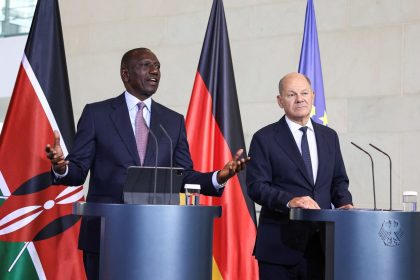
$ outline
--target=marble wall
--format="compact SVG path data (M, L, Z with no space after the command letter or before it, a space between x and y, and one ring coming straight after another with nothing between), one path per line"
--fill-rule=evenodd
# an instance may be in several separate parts
M339 133L343 155L350 180L355 206L371 208L373 204L370 159L349 143L353 141L368 149L374 157L378 207L383 208L389 207L389 170L387 158L367 146L370 142L388 151L393 160L393 208L401 208L401 194L403 190L420 190L419 160L420 156L420 85L418 81L420 58L420 0L314 0L318 29L329 124ZM120 58L126 50L141 46L149 47L156 53L162 64L162 80L155 99L183 114L186 113L211 6L212 0L196 0L156 1L132 0L117 1L112 0L60 0L60 5L74 111L77 120L85 104L118 95L124 89L119 77ZM238 94L247 148L253 133L262 126L278 120L284 114L275 102L278 81L285 73L297 70L299 59L306 5L306 0L224 0ZM7 100L1 99L0 107L3 112Z

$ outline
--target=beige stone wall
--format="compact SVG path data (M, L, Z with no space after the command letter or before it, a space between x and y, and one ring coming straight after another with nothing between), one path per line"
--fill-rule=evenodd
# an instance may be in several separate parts
M314 0L316 10L327 107L330 126L339 132L343 154L350 180L356 206L363 207L372 207L370 164L369 158L349 144L353 141L365 147L371 142L389 152L393 159L394 207L401 208L401 191L406 190L420 190L420 120L420 84L418 80L420 59L420 0ZM75 118L78 119L84 104L119 95L124 90L119 77L120 57L126 50L141 46L149 47L158 55L162 65L161 87L154 98L181 113L186 113L211 6L211 0L157 0L153 1L137 0L61 0L60 4ZM261 127L279 119L282 113L275 103L278 79L286 73L297 70L301 44L306 4L306 0L224 0L238 93L247 147L254 132ZM387 159L370 148L376 163L376 174L378 206L383 208L388 206L388 170Z

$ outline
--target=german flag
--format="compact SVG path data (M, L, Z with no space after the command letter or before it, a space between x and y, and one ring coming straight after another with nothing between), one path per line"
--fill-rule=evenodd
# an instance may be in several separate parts
M188 139L195 170L206 172L221 169L227 161L231 160L234 153L240 148L245 149L245 145L239 108L233 69L227 29L222 0L214 0L208 24L188 111L186 123ZM229 180L226 186L222 197L201 197L202 204L222 206L222 217L215 220L213 252L213 279L230 279L235 280L258 279L258 264L252 255L256 234L255 204L247 197L244 171L241 173Z

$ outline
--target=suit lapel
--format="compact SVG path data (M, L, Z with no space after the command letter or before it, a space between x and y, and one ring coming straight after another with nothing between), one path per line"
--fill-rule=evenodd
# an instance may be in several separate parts
M112 105L114 110L111 112L110 116L117 131L129 153L135 161L137 165L140 165L140 161L137 149L134 133L131 124L128 111L127 105L124 94L122 94L116 98Z
M331 159L328 158L330 153L329 152L326 143L328 143L326 139L325 140L325 136L319 128L317 123L313 122L312 122L314 129L315 136L316 140L318 156L318 164L317 179L315 183L315 187L317 187L317 182L321 182L322 181L320 177L323 174L325 174L324 170L323 170L328 162L331 162Z
M294 138L288 126L284 116L279 121L277 126L278 130L276 134L276 140L280 145L280 147L291 160L299 169L299 170L311 187L313 187L314 184L307 173L305 165L298 147L297 146Z

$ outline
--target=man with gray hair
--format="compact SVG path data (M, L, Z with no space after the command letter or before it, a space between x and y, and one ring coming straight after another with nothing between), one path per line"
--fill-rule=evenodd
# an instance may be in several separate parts
M264 127L254 134L251 144L249 155L253 160L249 163L247 173L247 182L248 194L254 201L262 206L259 223L254 253L259 263L260 280L283 279L324 279L324 258L320 235L321 226L315 224L289 220L289 209L296 207L308 209L330 209L332 204L337 208L352 208L352 197L348 189L349 183L341 153L337 133L330 128L316 123L310 119L310 115L314 100L314 93L311 87L310 80L304 75L297 73L289 73L280 80L277 101L280 108L284 109L285 115L277 122Z

